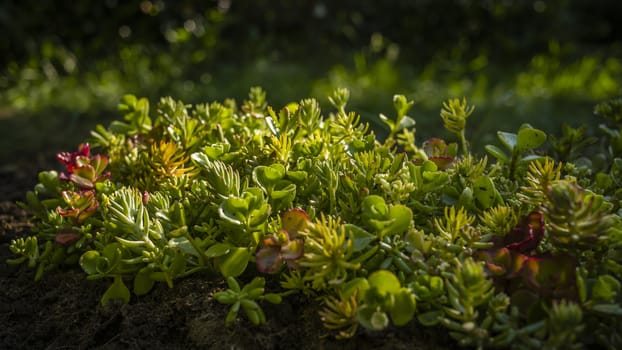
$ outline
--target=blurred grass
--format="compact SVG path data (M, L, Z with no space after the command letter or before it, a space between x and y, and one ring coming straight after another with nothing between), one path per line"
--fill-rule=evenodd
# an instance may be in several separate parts
M21 63L11 62L0 79L0 162L5 163L47 152L50 158L60 149L72 148L89 137L89 131L99 124L123 117L116 112L116 106L121 96L128 93L148 97L153 105L161 96L170 96L188 103L197 103L234 98L239 102L245 98L250 86L262 86L267 92L269 101L275 109L307 97L316 97L326 112L331 109L326 97L337 87L345 87L351 90L350 109L360 114L382 138L386 131L378 118L379 112L392 117L392 96L397 93L405 95L416 103L410 114L416 121L417 139L419 143L430 137L453 138L443 128L439 113L442 102L450 98L464 97L477 108L467 127L467 135L472 141L475 151L483 153L483 144L496 142L496 130L514 131L524 122L551 133L559 132L562 123L598 125L591 109L596 103L622 94L622 50L619 44L598 50L550 41L547 49L526 59L496 61L486 51L472 52L468 50L440 51L427 62L413 62L400 56L400 46L375 32L365 47L352 50L340 60L318 58L317 53L308 57L284 58L266 51L256 57L240 59L196 59L194 50L163 50L137 44L128 44L100 59L80 60L62 46L46 43L40 49L40 53Z

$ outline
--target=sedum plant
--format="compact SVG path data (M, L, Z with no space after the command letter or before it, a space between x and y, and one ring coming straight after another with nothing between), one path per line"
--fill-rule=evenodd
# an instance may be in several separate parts
M490 159L468 146L467 123L478 116L464 98L447 101L441 108L439 120L456 140L431 139L416 143L414 118L407 115L413 103L400 94L393 99L396 118L380 117L390 129L387 139L380 140L358 114L347 109L349 91L340 88L328 98L333 108L325 112L314 98L291 103L279 109L269 105L264 91L254 87L242 104L229 100L192 106L164 97L153 107L147 99L125 96L119 106L124 119L95 129L89 141L57 156L63 169L40 172L35 188L26 194L23 204L33 215L32 235L11 241L10 249L16 256L7 262L35 269L36 280L59 265L80 266L87 279L108 285L101 304L117 300L129 302L163 284L173 289L176 280L185 277L220 279L228 288L213 292L210 299L229 306L225 324L235 323L241 309L251 323L258 325L275 316L263 313L263 302L276 303L293 294L321 303L318 316L329 333L341 339L409 324L446 330L458 345L471 347L550 348L622 347L622 250L620 130L618 100L598 105L597 113L605 117L603 143L596 145L584 129L563 128L563 137L553 138L554 155L546 156L546 133L525 124L516 133L498 132L503 149L490 144L484 149L494 158Z

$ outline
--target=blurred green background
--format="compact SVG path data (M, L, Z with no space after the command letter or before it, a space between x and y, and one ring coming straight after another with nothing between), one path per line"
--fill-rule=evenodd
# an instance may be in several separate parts
M447 136L438 115L443 100L464 96L477 108L466 129L479 154L485 142L495 142L495 130L515 131L523 121L550 132L558 132L562 123L597 125L592 109L597 102L622 95L622 1L614 0L481 0L477 1L457 0L271 0L149 1L3 0L0 4L0 96L0 164L10 166L17 161L52 159L55 151L74 147L97 124L120 118L115 109L121 95L128 93L148 97L154 104L160 97L169 95L191 104L227 98L244 99L251 86L259 85L267 90L270 103L276 108L307 97L317 97L325 110L330 109L326 96L338 86L351 89L350 108L361 114L382 136L383 130L377 121L378 113L392 115L392 95L398 92L417 102L410 114L416 121L418 143L432 136Z

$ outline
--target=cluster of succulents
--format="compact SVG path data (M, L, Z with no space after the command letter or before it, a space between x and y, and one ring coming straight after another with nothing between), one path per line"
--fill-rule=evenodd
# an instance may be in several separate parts
M32 236L12 241L10 248L16 256L10 263L25 263L36 270L35 278L60 265L79 265L89 279L110 281L101 303L116 299L131 303L132 295L145 295L160 281L173 288L176 279L192 275L201 278L221 277L229 289L214 292L214 300L231 306L225 323L237 322L240 309L254 325L269 319L260 306L264 302L277 303L294 293L322 302L320 317L328 332L339 338L355 337L361 328L377 331L414 322L422 326L445 327L458 344L472 347L579 348L596 344L609 348L622 348L622 230L621 209L622 129L619 99L600 104L595 111L603 117L603 142L597 145L584 129L564 126L562 135L552 139L546 156L547 133L525 124L515 132L498 132L503 148L491 144L484 148L496 161L472 151L466 135L467 118L478 118L465 99L446 101L440 112L445 128L457 137L457 144L436 138L417 143L414 119L407 115L413 103L400 95L394 96L395 118L380 115L390 133L381 141L357 113L347 111L348 90L338 90L328 98L335 110L323 113L318 102L309 98L274 111L261 88L252 88L247 100L238 106L233 100L191 106L164 97L151 112L149 101L126 95L119 106L125 120L96 128L89 143L81 144L76 152L57 155L65 170L40 172L39 183L22 204L35 215Z

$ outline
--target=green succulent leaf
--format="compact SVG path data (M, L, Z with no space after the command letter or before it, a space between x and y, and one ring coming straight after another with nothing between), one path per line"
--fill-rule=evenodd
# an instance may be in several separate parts
M353 240L353 252L359 252L369 247L371 243L377 239L377 236L370 233L358 226L351 224L344 224L345 228L347 232L351 233L351 236Z
M386 234L392 234L403 233L410 227L413 216L412 210L404 205L399 204L390 207L389 209L388 216L391 221L390 225L384 230Z
M151 278L151 273L152 275L153 269L147 266L139 270L136 275L134 279L133 286L133 290L136 295L139 296L147 294L153 287L155 284L155 280Z
M618 304L597 304L592 307L592 310L601 313L615 316L619 317L622 316L622 307Z
M98 273L97 268L97 264L101 254L97 251L91 250L86 252L81 256L80 261L80 265L87 275L92 275Z
M389 311L392 323L397 326L402 326L406 324L412 320L414 316L416 309L416 302L415 297L409 290L405 288L401 288L398 293L394 294L394 298L393 305Z
M378 270L371 274L368 278L369 283L370 287L375 288L377 292L380 296L386 296L390 294L395 294L400 292L401 285L397 277L391 272L387 270Z
M528 126L526 127L521 127L519 130L515 141L516 149L520 152L533 149L541 145L546 141L547 137L543 131Z
M508 163L510 162L510 158L509 157L503 150L496 146L492 145L486 145L485 148L486 151L493 156L499 161L504 163Z
M367 290L368 290L370 286L368 280L362 277L352 278L350 281L344 283L339 287L342 292L344 297L348 298L358 292L358 296L364 295Z
M444 315L444 312L440 310L433 310L435 311L430 311L423 313L418 314L417 316L417 320L423 325L429 327L435 326L435 325L439 324Z
M620 283L617 279L610 275L600 275L596 280L592 288L592 299L596 302L603 302L607 303L612 301L616 299L619 294L622 287Z
M130 297L130 291L125 285L123 281L121 276L115 276L113 284L109 287L103 295L101 299L101 303L105 306L109 301L115 299L123 301L125 303L129 303Z
M360 324L364 327L371 330L378 331L385 329L389 324L389 318L386 313L366 305L362 305L364 306L359 307L357 313L357 319Z
M515 150L517 143L517 134L499 131L498 130L497 135L498 137L501 142L508 150L512 152Z
M278 181L284 178L286 172L284 166L280 164L273 164L269 166L256 166L252 173L255 183L264 189L274 187Z
M231 248L230 252L224 255L217 257L216 260L219 270L223 276L228 277L236 277L242 274L246 268L251 257L251 254L247 248L237 247L235 248Z
M216 243L208 248L205 252L205 256L209 258L213 258L222 256L227 254L232 250L233 246L233 245L226 243Z
M405 116L409 109L414 105L414 101L408 101L406 97L403 95L394 95L393 100L394 107L396 110L399 117Z
M474 191L474 196L478 203L482 209L487 209L495 205L495 200L497 196L497 192L493 182L489 177L485 176L481 176L475 180L473 185Z
M388 208L383 198L377 195L370 195L365 198L362 203L362 207L363 215L371 219L381 220L386 218L388 214Z

